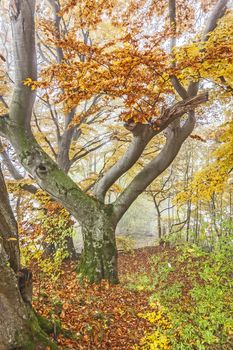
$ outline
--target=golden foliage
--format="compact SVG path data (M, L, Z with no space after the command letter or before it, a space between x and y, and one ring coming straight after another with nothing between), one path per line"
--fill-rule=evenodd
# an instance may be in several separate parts
M209 201L214 193L222 193L227 186L232 186L233 155L233 121L229 121L229 122L223 125L221 132L217 131L217 134L220 134L218 140L220 144L212 153L212 161L205 167L196 173L195 174L192 181L188 187L186 191L179 193L176 198L176 201L181 204L191 199L194 202L200 199L205 201Z

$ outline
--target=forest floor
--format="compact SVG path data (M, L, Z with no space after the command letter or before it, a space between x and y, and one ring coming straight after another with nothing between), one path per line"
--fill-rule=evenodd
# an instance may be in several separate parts
M136 249L130 252L119 254L119 271L121 283L116 286L111 286L105 282L100 285L90 285L86 283L80 283L77 278L75 263L67 262L63 264L60 276L56 279L46 278L35 272L34 291L34 306L37 312L57 324L61 324L62 328L71 332L70 336L52 334L62 349L109 350L152 349L228 349L232 349L231 344L232 325L229 308L232 301L228 280L231 268L225 265L225 260L229 261L228 251L220 254L207 254L191 247L180 248L172 247L158 246Z

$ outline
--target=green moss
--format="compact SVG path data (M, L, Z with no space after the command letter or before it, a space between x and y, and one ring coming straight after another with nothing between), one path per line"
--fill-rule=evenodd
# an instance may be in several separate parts
M37 318L40 328L47 334L52 334L54 330L54 324L44 317L40 315L37 314Z
M35 350L36 346L40 345L41 346L45 346L43 347L49 346L51 350L58 350L59 348L56 344L51 341L48 336L44 331L41 326L36 315L33 310L28 307L29 319L27 322L28 330L27 332L18 334L16 338L18 346L23 348L25 350Z
M99 283L103 279L108 280L111 284L115 284L119 283L117 272L117 266L113 262L114 259L116 259L116 249L115 244L109 241L99 247L93 247L93 243L91 238L86 238L86 240L90 239L89 244L86 241L85 244L84 251L81 257L81 260L77 268L78 275L81 280L85 278L91 283Z

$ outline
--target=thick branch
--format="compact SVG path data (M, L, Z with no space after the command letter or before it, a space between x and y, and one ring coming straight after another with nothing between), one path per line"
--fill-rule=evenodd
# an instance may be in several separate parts
M142 125L138 124L134 130L134 134L133 139L128 148L126 152L120 160L111 168L109 170L100 180L96 185L94 191L95 195L99 200L103 202L107 191L115 182L118 179L127 171L131 168L140 157L146 146L155 134L151 128L147 125Z
M154 126L159 127L159 131L155 132L151 126L147 125L134 124L132 130L134 132L134 136L132 141L129 146L126 152L123 156L100 180L96 185L94 191L95 195L99 200L103 202L107 191L115 182L118 179L133 166L140 157L149 141L157 134L165 129L174 121L180 117L185 113L193 109L202 103L208 100L208 93L203 93L193 98L178 102L174 106L167 108L163 110L160 117L154 122Z
M188 98L188 94L186 90L182 85L179 80L175 75L170 76L170 79L174 88L179 95L183 100Z
M62 134L58 143L57 162L60 168L64 170L67 174L70 168L71 164L71 162L69 156L70 148L75 130L74 128L69 128L65 130L63 134Z
M215 29L217 25L217 21L224 15L227 7L227 4L229 0L219 0L215 6L214 7L207 22L207 24L205 28L203 33L202 40L203 42L208 41L209 36L210 32L214 30ZM197 94L199 86L199 82L192 82L189 84L188 91L188 96L194 96Z
M229 0L219 0L213 9L208 20L205 28L202 35L202 41L204 42L208 40L209 34L209 33L215 29L217 25L217 21L222 17L224 16L227 6L227 4ZM186 99L188 96L193 97L197 94L199 86L199 82L191 82L188 87L187 92L186 90L182 85L176 76L172 75L174 76L171 76L171 81L173 85L174 89L175 89L182 99ZM175 30L176 18L175 4L175 0L169 0L169 12L170 22L172 26L173 24L173 30ZM175 45L175 41L172 37L171 44L171 49L173 49Z
M143 191L168 167L175 158L179 151L181 146L184 141L179 129L174 129L170 134L165 145L159 155L154 159L139 172L129 185L117 199L114 204L114 216L117 223L130 206Z
M205 29L203 33L203 40L206 41L208 40L208 34L215 29L217 25L217 21L222 17L223 17L225 13L227 8L227 2L228 4L229 0L219 0L215 6L214 7L207 22Z
M188 113L188 117L184 124L181 128L181 130L183 138L185 138L189 136L192 132L195 126L196 120L195 116L195 112L193 111L191 111Z
M186 101L179 102L169 109L164 111L164 115L166 115L165 122L166 123L170 124L189 110L189 115L183 127L175 127L168 131L167 141L159 155L140 171L138 175L133 180L131 183L123 192L114 203L114 213L116 222L118 222L130 206L141 193L170 165L177 155L183 143L192 131L195 125L195 117L193 109L201 103L205 102L208 98L208 94L201 94Z
M34 12L35 10L35 0L27 1L24 0L15 2L14 0L10 0L10 15L12 27L14 55L15 73L15 87L10 108L10 119L18 123L21 123L29 133L31 132L30 125L32 114L32 110L35 98L35 93L30 88L23 85L23 81L28 78L35 80L37 79L37 66L36 61L35 38Z

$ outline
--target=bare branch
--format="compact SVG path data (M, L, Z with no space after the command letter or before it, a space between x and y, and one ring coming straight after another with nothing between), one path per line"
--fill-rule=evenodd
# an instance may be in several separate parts
M6 150L5 150L1 140L0 141L0 154L4 164L7 168L12 177L16 180L20 180L24 178L23 177L14 165L11 160Z
M110 141L105 141L107 142L104 142L96 146L89 149L77 156L72 158L71 162L70 160L71 165L73 164L80 159L84 157L90 153L102 147L108 143Z
M203 93L193 98L187 99L187 100L178 102L174 105L163 110L160 117L155 121L153 126L158 126L159 130L155 131L153 128L148 125L144 125L135 123L128 124L128 129L132 131L134 135L133 139L124 155L100 180L96 185L94 190L95 195L100 201L104 201L105 195L108 190L115 182L118 179L127 171L131 168L140 157L146 146L152 138L163 130L168 127L168 125L175 121L185 113L196 108L200 104L208 100L208 93Z
M230 1L228 0L219 0L215 6L214 7L207 22L206 28L205 29L203 33L203 37L204 41L208 40L208 34L215 29L217 25L217 21L222 17L223 17L225 13L227 8L227 3Z
M227 4L229 0L219 0L215 6L214 7L208 21L202 36L202 41L208 41L209 33L215 29L217 25L217 21L224 15L227 7ZM191 97L196 95L198 91L199 87L199 82L191 82L188 87L187 91L189 96Z

